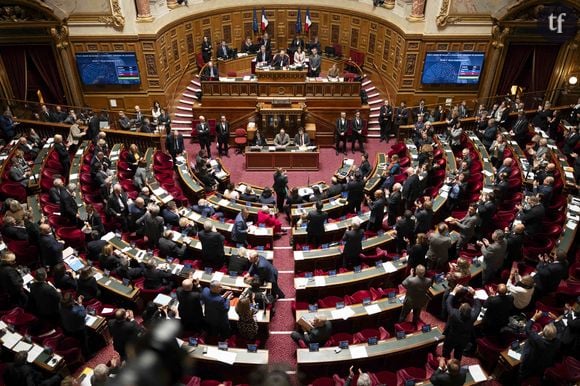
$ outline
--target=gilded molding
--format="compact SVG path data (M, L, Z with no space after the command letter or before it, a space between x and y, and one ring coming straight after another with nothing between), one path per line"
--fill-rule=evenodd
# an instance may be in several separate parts
M115 29L119 30L123 30L125 23L125 19L122 13L121 8L119 4L119 0L111 0L112 12L110 16L103 16L99 17L99 21L104 23L108 25L112 25Z
M66 49L69 45L68 39L69 35L68 27L62 24L55 27L50 28L50 33L54 40L55 44L58 49Z

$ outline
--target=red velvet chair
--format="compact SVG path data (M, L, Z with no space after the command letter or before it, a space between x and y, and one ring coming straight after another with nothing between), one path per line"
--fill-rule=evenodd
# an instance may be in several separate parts
M1 320L5 323L14 326L15 330L21 333L25 333L25 331L29 330L32 326L38 323L38 319L33 315L26 312L21 307L16 307L2 317Z
M370 337L376 337L380 340L384 340L389 339L390 335L387 330L380 326L379 325L378 329L374 328L367 328L360 331L355 334L354 337L355 344L358 343L366 343Z
M310 386L336 386L336 384L335 380L331 377L319 377L312 381L312 383L310 383Z
M349 345L354 344L354 335L349 333L334 333L330 338L325 344L324 347L329 347L338 346L341 341L348 341Z
M345 302L345 299L337 296L325 296L327 297L318 300L318 306L321 308L332 308L336 307L336 303L341 302Z
M477 347L477 354L481 361L483 366L490 372L494 369L499 357L500 353L505 349L505 345L501 344L498 340L488 337L476 339Z
M10 181L4 181L0 186L0 195L4 198L12 198L17 200L20 202L26 202L27 193L25 188L22 184L18 183L8 182Z
M427 373L425 369L426 368L408 367L406 368L396 371L397 383L398 386L404 386L407 380L413 380L417 382L422 381L427 379Z
M55 230L58 237L66 242L66 244L78 250L83 250L85 245L85 234L79 229L75 227L62 227Z
M248 142L246 129L242 128L239 128L235 130L235 134L234 143L236 144L237 148L237 153L240 154L244 152L244 149Z
M563 361L559 363L552 367L548 368L545 372L545 377L555 385L565 385L578 384L580 381L580 361L571 356L565 357Z
M389 386L398 384L397 383L397 375L394 373L390 371L383 370L378 372L373 373L369 373L369 377L370 376L373 383L373 385L384 385Z
M363 303L364 298L369 298L372 300L376 300L374 299L373 299L373 295L370 290L359 290L354 293L351 295L344 296L347 300L348 304L358 304Z
M84 363L84 359L80 349L79 348L79 341L71 337L58 337L52 338L45 339L43 343L45 347L50 347L55 354L62 356L69 369L75 369Z

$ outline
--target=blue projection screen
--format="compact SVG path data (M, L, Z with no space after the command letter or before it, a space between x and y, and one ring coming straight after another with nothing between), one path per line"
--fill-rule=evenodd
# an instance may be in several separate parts
M77 66L81 80L84 85L131 85L140 84L140 76L136 56L134 52L114 52L110 53L102 52L95 52L91 53L77 53L76 58Z
M475 85L479 83L484 61L484 52L427 52L425 59L421 83L426 84L458 84Z

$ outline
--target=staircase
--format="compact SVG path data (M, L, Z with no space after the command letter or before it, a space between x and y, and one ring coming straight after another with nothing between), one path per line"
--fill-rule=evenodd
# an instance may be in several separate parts
M384 102L376 88L372 83L372 81L367 77L362 81L361 87L367 92L368 98L368 103L370 108L368 126L367 124L369 138L380 138L379 111L381 107Z
M186 138L191 137L192 124L193 116L192 109L195 105L199 105L197 98L196 93L201 91L201 84L199 78L194 77L176 102L176 106L173 112L172 128L180 132ZM368 125L368 138L380 138L379 111L383 103L383 100L370 79L365 77L360 85L367 92L368 98L368 102L370 109Z
M180 132L186 138L191 136L192 124L193 117L192 108L197 102L197 98L196 93L201 91L201 85L198 77L194 77L190 82L182 94L180 98L176 101L177 103L173 113L172 128Z

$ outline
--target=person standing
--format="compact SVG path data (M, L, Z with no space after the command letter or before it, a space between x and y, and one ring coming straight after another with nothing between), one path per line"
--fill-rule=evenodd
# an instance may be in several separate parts
M364 235L364 231L360 227L360 221L356 216L352 221L350 227L344 234L342 240L344 242L343 255L343 267L350 269L355 266L360 265L360 254L362 251L362 242Z
M446 364L445 358L441 357L439 361L439 365L438 367L430 379L431 384L435 386L460 386L464 385L466 380L468 369L466 368L462 368L459 361L455 359L450 359Z
M387 143L391 134L393 122L392 120L393 114L393 110L388 100L385 100L379 111L380 136L380 142L385 141Z
M399 321L403 322L411 311L413 312L413 322L416 326L420 319L421 310L427 305L429 299L428 292L432 282L431 278L426 278L425 275L426 270L424 266L419 265L414 269L410 269L410 275L404 280L402 284L407 290Z
M258 333L258 324L251 306L251 300L247 297L241 297L236 304L235 310L238 315L239 319L237 323L237 327L239 335L243 338L249 340L254 340Z
M220 281L212 280L209 287L205 287L202 291L201 295L201 299L205 307L205 319L208 330L209 336L217 336L221 339L227 339L231 334L228 313L230 306L230 300L232 299L233 295L231 291L226 291L225 293L221 294L222 287Z
M210 133L209 126L206 121L204 116L199 116L199 122L196 126L196 129L201 150L206 149L208 157L211 153L210 144Z
M61 299L61 295L52 285L47 282L47 272L45 268L38 268L34 275L35 280L29 285L30 291L28 308L29 306L35 315L42 319L53 321L57 320L59 315L59 304Z
M243 246L247 245L247 238L248 226L246 221L248 217L249 212L245 206L237 216L236 216L233 228L231 237L234 242Z
M142 330L141 328L134 319L133 311L120 308L115 311L114 319L108 322L110 332L112 337L114 350L119 354L121 360L127 360L127 355L126 350L128 345L135 343Z
M512 315L512 311L514 307L514 300L513 296L507 293L507 288L505 284L499 284L497 288L497 293L487 298L482 307L486 309L486 311L482 319L483 332L487 335L499 335L502 328L506 326L508 323L509 316Z
M202 248L202 263L206 266L218 269L222 267L225 261L225 256L224 247L225 237L221 234L213 229L213 223L209 220L204 221L204 229L198 233L198 239L200 240Z
M319 54L318 53L318 49L314 48L312 50L312 54L309 59L310 69L309 77L320 77L321 58Z
M206 63L210 61L212 53L212 45L210 40L207 36L203 36L203 40L201 45L203 62Z
M315 211L311 211L304 217L307 221L307 235L308 243L312 244L316 248L318 248L324 236L325 230L325 223L328 218L328 213L322 211L323 205L321 201L317 201L315 205L316 207Z
M257 251L251 251L249 256L249 260L251 265L248 271L247 278L251 278L257 275L262 282L268 282L272 284L272 288L273 296L278 299L282 299L285 298L285 294L279 286L278 281L278 270L264 257L259 255Z
M340 117L336 121L335 132L336 156L340 151L346 156L346 145L347 139L346 135L348 127L348 122L346 118L346 112L341 112ZM342 147L340 146L342 142Z
M429 238L429 248L426 256L429 262L430 269L443 270L446 268L449 257L449 250L452 245L452 241L449 235L449 231L448 226L444 223L440 223L437 227L437 231L432 233Z
M376 232L382 228L385 210L385 203L384 194L382 190L376 190L374 193L374 201L367 197L368 206L371 209L369 221L367 225L367 230Z
M58 155L60 163L63 167L63 175L68 175L70 167L71 160L70 159L70 155L67 148L63 142L63 136L57 133L54 137L54 149Z
M195 281L190 278L183 280L181 287L177 288L176 293L179 303L178 310L184 330L198 332L203 328L203 310L201 306L201 294L199 290L199 284L196 279Z
M470 204L468 211L465 217L461 220L454 219L450 222L456 225L459 229L460 233L460 237L457 246L457 252L459 252L462 248L468 244L475 235L476 228L480 223L479 215L477 213L477 208L476 204Z
M274 181L273 185L273 189L276 194L276 205L279 212L283 212L284 208L284 203L286 199L288 186L288 179L286 171L281 168L277 168L273 176Z
M355 142L358 142L361 153L364 153L363 134L363 130L364 124L359 111L356 111L355 115L351 123L352 136L351 139L351 150L353 154L355 153L354 148L355 150Z
M492 233L492 244L485 238L477 244L481 246L481 250L486 267L485 268L482 275L483 284L486 284L499 272L503 265L507 249L507 244L505 240L505 236L503 231L498 229Z
M228 157L229 136L230 126L226 119L226 118L223 114L217 127L217 132L218 136L217 140L218 144L218 155L224 155Z
M525 327L525 331L528 337L522 351L521 359L521 363L519 371L519 381L523 380L532 375L542 375L545 369L551 366L554 362L561 345L561 341L557 336L557 329L553 322L543 326L542 335L532 329L532 327L542 316L542 311L538 310L527 323Z
M177 130L173 129L170 135L167 136L166 141L166 147L172 158L175 166L176 162L176 157L181 155L185 151L183 136Z
M458 309L454 307L455 296L459 291L465 288L461 285L457 285L451 292L448 297L445 305L449 316L444 331L445 339L443 347L443 357L450 358L451 352L454 352L454 358L460 361L463 355L464 350L472 336L474 328L474 324L481 310L481 301L475 297L473 307L467 302L462 303ZM475 292L470 286L467 290L472 296Z
M345 189L348 193L347 198L347 212L352 214L353 210L357 213L361 211L361 204L364 198L364 184L361 173L357 171L354 176L354 179L348 182Z

